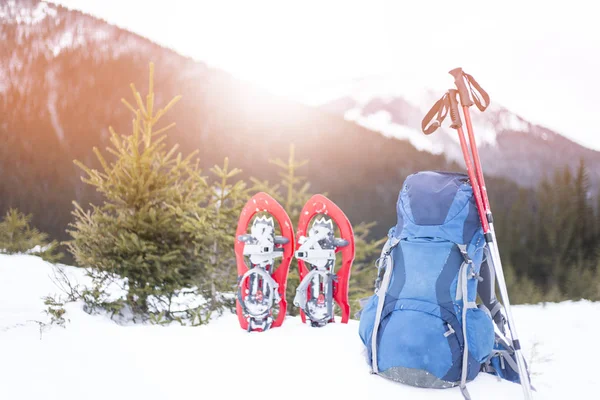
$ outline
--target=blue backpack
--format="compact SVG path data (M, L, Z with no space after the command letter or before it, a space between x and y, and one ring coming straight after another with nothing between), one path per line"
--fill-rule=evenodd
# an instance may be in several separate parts
M492 312L485 306L476 304L486 244L468 177L463 174L425 171L414 174L407 178L400 192L397 204L397 225L390 229L387 242L378 261L379 272L374 295L370 297L360 314L359 334L366 347L368 359L373 372L391 380L418 387L445 388L460 386L464 396L468 398L465 384L499 359Z

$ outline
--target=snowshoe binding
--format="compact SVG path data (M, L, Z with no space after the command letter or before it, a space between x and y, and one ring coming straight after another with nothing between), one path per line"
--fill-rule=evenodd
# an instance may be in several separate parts
M236 304L237 315L242 328L248 331L264 331L272 327L277 327L281 325L285 317L287 306L285 297L287 277L291 260L293 255L294 237L292 225L289 217L281 205L274 199L265 193L261 192L252 197L242 210L238 223L235 246L238 276L238 286ZM276 228L273 216L277 221L281 230L282 236L275 236ZM279 267L274 266L276 258L282 258ZM278 311L275 319L273 311L278 304ZM246 233L251 220L250 233ZM260 215L253 219L258 213L271 215Z
M298 226L297 236L298 240L295 255L298 260L299 273L301 282L297 289L294 304L301 309L300 313L303 323L308 316L312 327L320 327L334 321L334 300L341 309L341 323L348 323L350 308L348 300L348 292L349 280L355 250L353 230L348 219L338 206L322 195L315 195L306 204L302 210ZM342 266L335 272L336 256L337 252L342 252ZM340 229L341 238L334 238L335 224ZM308 226L314 217L314 221L309 231Z

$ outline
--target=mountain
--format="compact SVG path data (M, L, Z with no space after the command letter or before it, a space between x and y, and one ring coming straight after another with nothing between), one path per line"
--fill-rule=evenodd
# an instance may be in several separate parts
M109 142L108 126L120 133L131 133L131 114L120 102L121 98L132 99L129 85L132 81L143 94L147 89L148 62L155 63L155 104L162 105L180 93L183 98L166 117L166 123L176 121L177 125L168 136L171 143L179 143L186 153L198 149L203 171L229 156L232 165L243 169L245 177L251 176L272 181L279 179L269 159L287 157L290 142L295 144L297 157L312 161L300 172L311 181L313 192L325 192L345 210L353 222L377 220L376 236L384 235L395 219L395 201L402 182L409 173L425 169L460 169L458 165L447 162L445 157L418 150L408 142L386 137L333 114L271 95L236 79L224 72L160 46L144 38L77 11L33 0L0 3L0 128L0 213L13 206L34 215L34 224L54 237L65 240L73 199L85 205L99 200L98 194L80 181L81 171L73 165L74 158L93 167L98 166L91 147L105 148Z
M494 103L492 97L492 104L483 114L475 107L471 108L473 126L482 162L487 174L512 180L523 186L533 187L545 178L550 178L557 168L562 168L567 165L574 170L582 158L586 163L592 188L595 192L600 186L600 152L584 147L549 129L529 122L520 116L501 106ZM444 154L451 160L463 164L463 157L456 131L449 127L449 116L441 129L426 137L421 130L421 120L442 93L424 92L420 97L410 96L406 98L401 95L372 96L356 98L352 96L343 96L322 105L321 109L337 115L343 115L346 120L353 121L359 125L380 132L386 136L409 140L416 148L435 154Z

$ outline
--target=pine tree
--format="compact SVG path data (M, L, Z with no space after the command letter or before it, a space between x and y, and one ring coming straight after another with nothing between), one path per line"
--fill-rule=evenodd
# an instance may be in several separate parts
M241 180L231 181L242 172L239 168L230 168L228 157L224 159L223 166L214 165L210 170L213 175L214 181L209 188L210 195L207 202L204 206L206 213L203 217L190 217L181 229L195 236L195 240L208 250L202 253L203 263L210 265L210 277L203 282L206 286L204 293L209 293L207 308L210 313L221 310L226 307L232 310L234 306L234 301L222 295L232 291L236 283L236 261L234 249L235 236L230 232L236 228L239 215L248 197L248 191L246 183ZM204 223L209 225L209 234L205 235Z
M535 225L534 210L528 199L528 192L524 189L520 189L518 194L517 201L514 202L507 215L501 218L504 222L503 230L506 238L502 243L504 243L502 249L507 255L506 259L513 265L518 266L518 270L515 271L516 276L528 278L531 273L531 262L532 236L530 232Z
M565 266L565 278L563 289L566 297L572 299L579 299L583 298L593 300L598 298L600 285L598 263L598 249L596 233L594 225L595 215L590 199L590 184L584 160L581 158L573 184L573 201L574 207L573 211L574 233L571 241L569 262Z
M539 209L537 225L539 230L535 243L534 253L538 255L534 261L536 265L536 273L542 276L545 281L547 290L561 289L564 284L565 272L571 245L575 234L575 208L572 200L573 186L573 179L569 168L565 167L563 171L556 170L552 183L546 181L542 182L538 191L538 201Z
M252 192L264 191L280 202L285 209L293 223L296 225L303 207L313 194L310 190L310 184L304 176L298 174L298 169L308 164L308 160L298 161L295 156L295 147L291 143L287 162L280 159L270 160L271 163L279 167L280 171L281 182L277 184L271 184L267 181L262 181L252 178L253 185ZM355 237L355 255L350 282L350 293L351 309L357 312L358 300L371 290L372 294L372 285L375 279L375 268L366 268L373 265L376 255L381 251L381 246L385 239L374 241L370 239L370 230L375 223L352 224ZM287 285L286 297L288 302L288 314L296 315L298 310L293 303L293 299L296 293L296 289L300 283L297 262L295 258L291 262ZM336 269L340 264L342 259L338 257Z
M574 181L575 227L575 232L574 239L572 246L573 257L578 265L589 264L592 259L591 268L595 267L595 262L594 230L593 222L594 218L594 214L592 206L589 202L590 190L590 184L588 175L584 160L581 158Z
M504 271L507 288L511 303L516 304L535 304L545 300L545 295L541 287L525 275L516 273L515 267L512 264L508 263L504 266Z
M377 277L376 259L380 253L383 246L387 239L386 237L375 240L370 237L370 230L375 226L375 222L369 223L361 223L353 227L355 238L355 260L353 264L349 292L349 298L352 316L356 314L360 309L360 300L373 295L374 283Z
M272 185L267 181L260 181L255 178L251 178L253 184L252 190L254 193L263 191L269 194L283 206L290 218L293 224L297 223L303 206L312 195L309 191L310 185L304 176L298 175L298 169L308 164L309 160L304 160L298 161L295 157L295 148L294 144L290 144L289 153L287 162L280 159L268 160L280 169L279 175L281 178L281 183ZM289 272L286 291L287 307L287 311L289 315L297 315L299 310L293 303L296 289L300 284L297 260L293 258L289 268ZM279 227L277 227L277 234L281 233Z
M264 191L268 193L273 197L281 204L288 214L294 224L299 219L301 209L312 195L309 191L310 185L307 181L306 177L298 174L298 169L308 164L309 160L304 160L298 161L295 157L295 148L294 144L290 144L288 160L284 161L278 158L268 161L281 169L278 174L281 178L281 184L270 185L268 181L260 181L254 178L250 179L254 184L253 188L255 192Z
M595 228L594 235L594 242L598 244L600 241L600 189L596 194L596 202L594 222Z
M40 256L45 260L51 262L56 262L62 259L62 253L57 253L58 244L56 241L48 242L48 235L31 226L32 214L26 215L11 207L7 212L4 218L0 223L0 253L11 254L22 253Z
M123 98L122 102L134 115L132 134L119 136L111 127L110 147L105 150L113 157L110 161L95 147L94 151L102 167L101 171L89 168L79 161L74 161L87 175L81 179L95 188L103 197L103 205L91 205L88 211L75 202L74 220L68 231L72 238L68 246L78 264L87 268L95 284L93 294L102 294L109 283L123 278L126 296L118 301L128 306L137 315L147 316L160 312L161 318L172 319L188 310L174 310L172 306L183 291L210 298L211 286L205 284L214 274L214 265L205 262L205 242L199 242L197 238L211 236L210 211L201 205L209 202L210 189L198 166L198 160L194 160L195 151L184 158L181 153L177 153L178 145L167 149L165 132L175 124L156 128L164 114L177 103L179 97L174 98L162 109L155 111L153 84L153 65L150 64L149 88L145 103L133 84L131 86L136 108ZM198 219L193 231L182 229L192 219Z

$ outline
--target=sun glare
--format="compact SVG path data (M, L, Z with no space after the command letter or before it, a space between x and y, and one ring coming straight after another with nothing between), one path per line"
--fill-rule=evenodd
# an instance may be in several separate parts
M236 77L275 94L312 104L325 99L348 94L348 89L356 89L356 82L365 82L372 78L408 83L416 88L427 87L440 92L452 84L445 72L459 65L487 82L496 102L536 123L541 123L565 133L576 132L578 137L592 147L598 147L596 136L589 127L594 125L594 94L600 90L600 81L594 78L600 66L600 57L592 49L600 47L600 34L592 12L579 12L566 18L560 2L506 0L501 7L474 0L411 2L384 0L356 1L327 1L307 0L297 3L266 0L247 2L231 0L211 1L168 1L168 13L162 0L109 0L94 2L79 0L60 0L56 3L87 12L207 64L228 71ZM546 95L549 85L569 102L554 102ZM573 71L586 78L561 80L555 78ZM539 9L543 9L543 18L539 18Z

